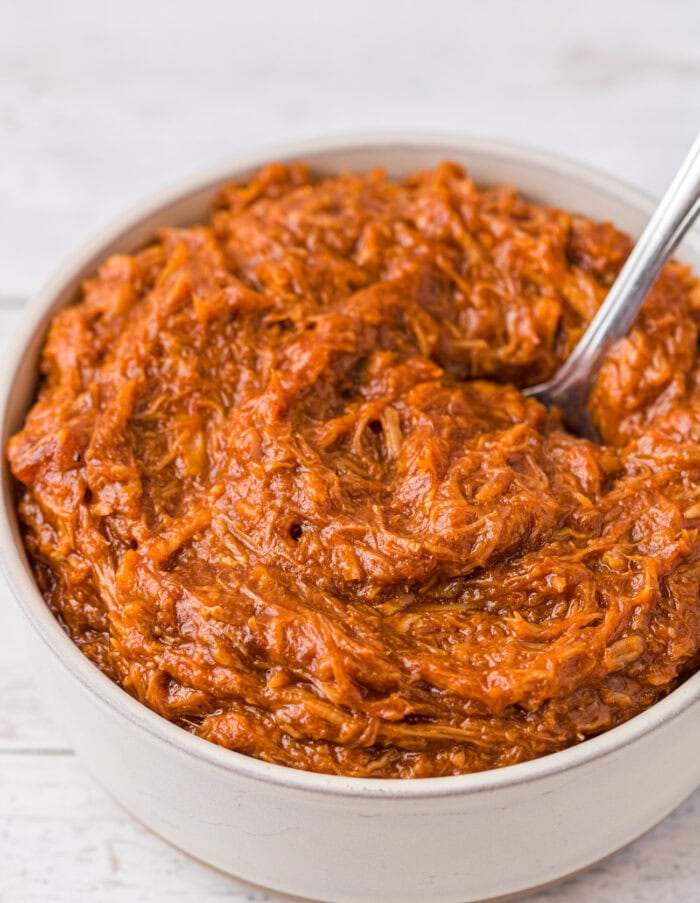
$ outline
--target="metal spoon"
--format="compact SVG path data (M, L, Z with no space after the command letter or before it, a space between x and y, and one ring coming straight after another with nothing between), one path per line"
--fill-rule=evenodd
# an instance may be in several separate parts
M613 344L627 334L633 323L640 307L674 249L700 212L700 133L640 237L604 301L571 354L552 379L524 390L524 394L535 398L548 407L556 406L561 412L566 425L580 436L599 441L599 437L591 419L588 406L589 395L604 359Z

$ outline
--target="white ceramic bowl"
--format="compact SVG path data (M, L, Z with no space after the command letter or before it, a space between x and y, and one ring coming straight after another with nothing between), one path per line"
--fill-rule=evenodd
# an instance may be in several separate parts
M37 637L33 663L56 718L94 776L141 821L185 851L225 871L271 888L323 901L470 901L509 895L552 882L596 862L645 832L677 806L700 782L700 672L652 708L619 727L575 747L527 763L480 774L410 781L347 778L303 772L265 763L215 746L170 724L118 688L78 651L48 610L33 581L17 528L10 477L4 466L4 502L0 516L0 553L6 576ZM2 383L2 446L20 426L35 391L38 357L48 321L55 311L74 300L81 280L110 252L133 250L146 243L158 225L184 225L203 218L215 189L230 178L244 178L266 160L305 159L320 173L383 167L395 177L449 158L465 165L478 183L511 182L534 199L610 220L637 234L654 205L648 198L609 178L553 156L511 146L455 137L386 136L279 149L239 162L185 184L128 216L78 254L35 300ZM678 255L700 269L700 237L692 235Z

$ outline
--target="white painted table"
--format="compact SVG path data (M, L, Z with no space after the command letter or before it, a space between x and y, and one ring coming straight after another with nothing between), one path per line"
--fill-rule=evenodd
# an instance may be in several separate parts
M524 2L335 2L126 0L112 4L0 0L0 354L22 316L22 303L75 245L134 201L185 174L260 146L330 133L387 128L456 130L545 146L602 167L658 194L700 124L700 3L696 0L588 0L584 3ZM136 824L90 779L33 693L19 619L3 583L0 592L0 902L31 901L141 901L182 900L276 901L281 898L233 881L185 857ZM597 869L531 900L576 903L683 903L700 899L700 791L653 832Z

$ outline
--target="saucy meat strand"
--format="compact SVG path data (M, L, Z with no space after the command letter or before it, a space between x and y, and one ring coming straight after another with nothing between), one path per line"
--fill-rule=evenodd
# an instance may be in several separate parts
M577 438L517 388L548 378L569 353L607 292L630 249L630 239L610 225L526 201L510 186L478 190L458 166L448 163L398 182L379 172L317 179L302 165L271 165L246 184L230 184L220 193L207 225L165 230L139 254L112 256L84 286L79 302L55 316L43 351L39 397L7 451L19 489L19 513L38 584L59 621L87 657L137 699L188 731L241 753L300 769L357 776L412 778L457 774L510 765L566 747L623 722L663 697L698 667L700 643L700 370L698 362L699 287L687 266L668 264L632 332L607 360L590 403L604 446Z

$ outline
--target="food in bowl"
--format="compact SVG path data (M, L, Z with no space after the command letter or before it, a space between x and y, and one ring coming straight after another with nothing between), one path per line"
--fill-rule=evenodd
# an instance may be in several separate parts
M698 668L700 647L700 371L697 360L700 288L687 267L668 264L628 338L609 355L590 402L603 445L569 435L557 418L518 390L550 376L567 356L610 287L632 243L611 225L528 202L507 186L478 190L458 166L445 164L398 182L374 173L317 179L301 165L273 166L219 193L208 225L162 231L155 242L134 255L112 256L84 286L80 301L56 315L45 346L38 399L9 448L25 542L44 598L81 650L129 693L171 721L211 741L261 759L312 771L393 779L450 775L510 765L570 746L621 723L663 697Z

